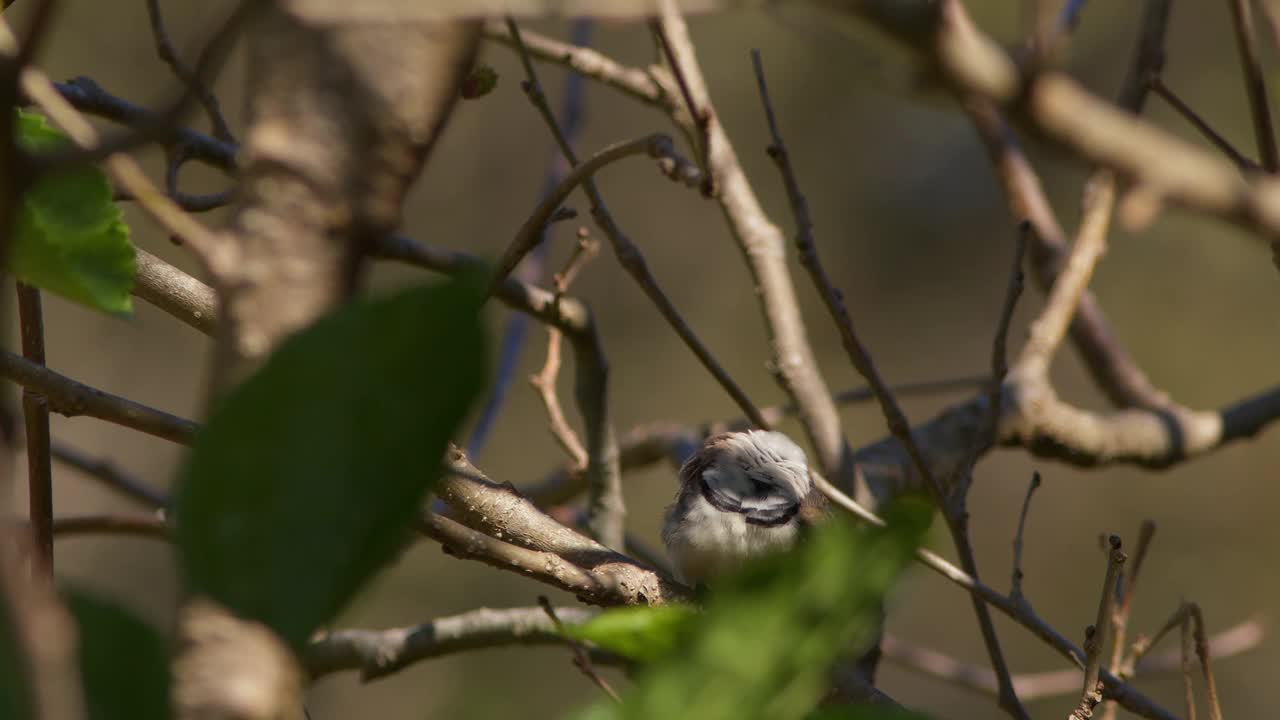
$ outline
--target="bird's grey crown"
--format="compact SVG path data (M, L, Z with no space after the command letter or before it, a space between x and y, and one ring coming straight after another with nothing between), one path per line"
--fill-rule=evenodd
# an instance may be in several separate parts
M721 511L740 513L752 524L770 526L786 523L798 512L800 504L812 487L804 451L781 432L750 431L743 433L732 433L717 439L712 462L701 471L701 491L706 500Z

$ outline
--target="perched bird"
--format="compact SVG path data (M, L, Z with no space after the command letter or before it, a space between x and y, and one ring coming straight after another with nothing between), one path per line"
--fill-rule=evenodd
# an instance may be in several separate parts
M680 470L680 488L674 504L667 511L662 537L681 581L697 586L759 554L790 547L807 527L821 520L828 513L826 501L813 483L804 451L783 433L757 430L713 435Z

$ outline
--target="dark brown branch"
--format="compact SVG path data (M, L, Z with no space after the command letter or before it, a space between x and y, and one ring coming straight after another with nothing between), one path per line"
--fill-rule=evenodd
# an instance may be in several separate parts
M362 630L333 630L312 641L304 652L304 664L312 680L344 670L359 670L363 680L373 680L392 674L419 661L471 650L518 645L554 645L564 643L564 638L541 607L495 609L483 608L458 615L439 618L419 625L378 631ZM566 625L581 624L595 615L595 611L579 607L558 607L555 615Z
M703 116L706 127L708 179L734 239L747 261L771 343L776 379L800 409L800 420L816 452L819 468L843 485L852 487L854 475L852 453L843 432L841 420L824 379L820 373L810 345L786 259L786 239L779 227L765 214L744 171L722 122L714 107L685 22L671 2L661 3L660 22L673 62L685 78L693 104ZM671 78L662 78L655 70L653 77L669 89ZM681 125L688 135L701 130L685 123ZM667 95L674 98L678 93L667 89ZM679 123L677 112L672 117Z
M1153 76L1150 81L1151 90L1184 118L1206 139L1231 160L1240 169L1246 171L1255 171L1261 169L1257 163L1246 157L1229 141L1219 133L1199 114L1188 105L1158 76Z
M996 675L988 668L968 663L928 648L915 645L891 635L885 635L882 646L885 658L906 668L947 682L955 686L989 696L995 696L997 689ZM1051 697L1079 693L1083 674L1078 668L1015 675L1013 680L1020 698L1027 702ZM1220 658L1246 653L1259 647L1265 635L1264 625L1259 619L1251 619L1209 637L1207 643L1213 655ZM1129 677L1148 677L1162 673L1179 672L1181 663L1180 648L1175 648L1147 656Z
M210 165L229 172L236 170L238 146L231 142L223 141L187 128L164 122L164 116L111 94L105 90L95 81L87 77L78 77L68 82L53 84L58 93L73 106L82 112L137 129L166 128L156 137L163 142L180 144L194 158Z
M1276 173L1280 168L1280 161L1267 91L1267 83L1259 57L1251 4L1248 0L1227 0L1230 7L1254 129L1255 136L1262 165L1270 173Z
M574 658L574 665L595 685L616 703L621 703L622 699L609 683L598 674L592 664L587 651L583 644L567 635L565 626L558 616L557 611L546 596L539 595L538 599L540 607L552 622L556 631L563 636L565 641L572 650Z
M915 551L915 560L969 593L973 598L993 607L1046 643L1062 656L1083 669L1086 662L1086 653L1038 616L1028 603L1019 603L984 584L970 574L928 549L920 548ZM1104 686L1104 697L1113 698L1125 708L1143 717L1173 720L1174 716L1127 683L1104 669L1099 672ZM832 502L855 517L874 526L885 527L884 520L858 503L820 476L815 476L816 487Z
M42 394L24 386L22 399L25 427L30 519L37 559L36 566L44 572L53 573L53 494L50 449L51 439L48 401ZM43 367L46 361L45 352L44 325L40 290L19 282L16 286L23 358L34 366Z
M177 55L169 39L163 20L159 0L147 0L147 7L153 38L159 58L171 69L173 73L198 100L204 108L211 124L214 136L225 142L234 143L235 139L223 115L216 96L210 91L201 77L190 69Z
M1022 589L1022 582L1024 578L1022 567L1023 541L1026 522L1034 492L1041 486L1041 474L1036 470L1028 487L1019 515L1016 533L1013 542L1013 565L1010 598L1017 602L1026 602Z
M58 443L53 443L51 451L53 459L77 470L93 478L109 488L132 500L152 509L166 508L170 502L168 497L121 470L109 461L104 459L91 457L77 449Z
M758 86L768 122L772 143L768 151L781 172L797 226L796 242L801 263L809 273L839 331L845 350L854 366L875 394L891 434L906 448L909 456L944 517L966 573L977 578L976 558L967 534L964 507L964 483L958 483L958 494L949 495L932 469L912 434L910 424L893 394L880 375L869 352L856 333L851 316L821 263L815 245L807 205L792 167L772 109L760 57L757 51L753 57ZM1030 717L1016 695L1009 670L987 605L975 597L972 602L987 651L1000 682L999 705L1012 717L1025 720ZM1003 375L1004 354L1003 347L1009 319L1020 288L1020 251L1015 269L996 342L998 357L995 363L999 375L990 393L992 398L999 399L999 382ZM961 465L961 475L967 476L982 447L976 439L970 451L970 459ZM989 437L994 437L999 405L994 404L989 411Z
M93 388L6 351L0 351L0 375L44 396L48 400L49 409L67 417L84 416L94 417L181 444L190 445L198 428L196 423Z

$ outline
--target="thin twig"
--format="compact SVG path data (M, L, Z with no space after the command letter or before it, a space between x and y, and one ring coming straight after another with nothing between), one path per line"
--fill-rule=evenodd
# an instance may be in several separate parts
M351 669L359 670L362 679L368 681L388 676L419 661L477 649L518 645L560 645L565 638L540 607L498 609L482 608L457 615L439 618L414 626L381 630L344 629L330 631L311 641L302 654L303 662L310 677L316 679L339 671ZM556 615L564 625L579 625L596 615L595 611L577 606L556 607ZM597 655L595 660L610 659L617 662L616 656Z
M1018 360L1015 372L1025 377L1044 378L1065 333L1080 299L1087 288L1096 264L1105 250L1110 220L1115 203L1115 179L1109 171L1098 172L1088 181L1084 195L1080 226L1074 246L1054 284L1044 309L1031 326L1028 339Z
M559 618L556 610L546 596L539 594L538 599L540 607L551 620L557 632L564 636L566 644L571 648L574 656L574 665L598 687L604 692L616 703L620 704L622 700L615 690L598 674L592 665L588 654L582 644L565 634L565 627Z
M37 560L35 566L39 571L53 574L53 540L52 536L53 504L52 471L50 453L50 434L49 403L44 395L24 386L22 397L26 439L30 518ZM34 366L43 367L46 361L44 325L40 290L23 283L16 284L23 358Z
M560 367L561 331L554 327L548 327L546 356L542 370L529 377L529 382L538 392L544 404L552 434L568 454L575 467L583 471L587 468L589 456L580 439L567 422L556 391L556 385ZM554 280L556 303L561 298L582 266L598 252L598 244L592 241L584 229L580 230L576 247L564 269L555 275Z
M1250 0L1227 0L1230 7L1254 129L1255 136L1262 164L1269 173L1276 173L1280 168L1280 160L1267 92L1267 83L1259 57Z
M816 452L819 467L844 487L852 487L855 475L852 450L842 429L842 422L810 345L787 260L787 241L781 229L765 213L739 160L723 123L719 122L686 24L674 2L661 2L660 21L667 46L686 81L694 103L707 120L708 174L732 237L745 258L755 287L755 294L764 317L772 355L772 367L776 380L800 409L800 421ZM687 134L699 131L672 112L673 119ZM651 74L656 81L668 85L658 73ZM678 91L667 91L669 96L678 97Z
M807 207L778 128L769 97L759 52L752 54L759 91L768 121L771 139L769 153L782 175L797 226L796 242L802 264L809 273L838 329L845 349L852 363L875 393L890 432L907 450L916 470L925 481L946 521L965 571L977 578L976 560L965 527L962 495L953 496L959 501L953 504L911 434L911 428L895 397L880 375L868 351L857 335L850 313L819 260ZM1029 715L1017 697L1005 659L987 605L974 597L973 605L989 656L1000 680L999 706L1015 718L1026 719ZM1016 298L1017 272L1011 283L1010 301L1006 303L1010 315ZM1002 328L1007 334L1007 319Z
M93 478L114 491L151 509L160 509L168 507L170 501L167 496L128 474L106 459L92 457L81 451L61 443L53 443L51 450L52 458Z
M1024 578L1022 567L1023 541L1026 521L1034 492L1041 486L1041 476L1039 472L1035 471L1027 489L1021 509L1016 532L1013 542L1013 561L1012 580L1010 596L1014 601L1021 603L1026 601L1022 589L1022 582Z
M1207 140L1241 169L1245 171L1256 171L1262 169L1255 161L1245 156L1228 140L1211 126L1206 119L1196 112L1166 84L1160 75L1150 77L1150 89L1186 120Z
M1222 720L1222 715L1215 677L1212 671L1210 646L1205 632L1203 616L1199 605L1195 603L1190 603L1190 617L1194 624L1194 637L1196 653L1199 658L1206 686L1206 693L1208 697L1210 716L1210 720Z
M216 96L208 89L203 80L192 71L177 55L167 34L158 0L147 0L147 7L153 38L159 58L171 69L173 73L200 102L209 118L214 136L226 142L235 143L235 139L222 112Z
M489 391L466 440L465 447L470 456L477 457L483 450L504 406L529 334L530 318L519 312L509 314L504 324L500 343L496 352L495 369ZM585 113L587 80L578 74L570 73L566 79L559 114L566 133L571 138L577 138L580 134ZM515 276L522 281L536 283L542 280L549 251L545 237L538 240L535 249L515 270ZM548 195L557 187L570 167L558 150L551 150L545 164L543 188L540 197ZM578 18L572 22L571 33L574 44L584 45L590 42L594 24L592 18Z
M979 581L970 574L928 549L918 548L914 554L917 561L967 592L974 598L997 609L1012 620L1030 631L1064 657L1083 669L1086 661L1086 653L1038 616L1029 605L1016 603L1011 599ZM1104 668L1098 672L1104 685L1104 697L1113 698L1123 707L1143 717L1174 720L1175 716L1133 687ZM816 472L813 476L816 488L837 506L865 522L878 527L886 527L885 521L841 491Z
M137 130L149 131L153 128L160 128L155 137L162 142L180 144L195 159L226 172L233 172L237 169L236 158L237 146L189 128L166 122L164 115L111 94L93 79L81 76L64 83L55 83L54 87L62 97L83 113L100 117Z
M95 417L184 445L190 445L198 428L196 423L86 385L7 351L0 351L0 377L5 377L47 398L50 410L68 417L83 416Z
M695 334L657 283L638 248L621 230L607 208L593 180L588 173L582 180L582 186L590 201L592 217L610 239L615 255L623 267L637 282L664 317L704 366L747 414L761 426L766 427L759 411ZM590 506L594 515L592 526L597 532L608 531L599 535L610 547L621 547L623 540L623 518L625 511L619 475L614 474L608 486L593 485ZM509 30L517 45L526 74L525 91L531 101L543 117L566 158L577 169L578 161L547 102L531 60L522 42L519 29L512 20L508 20ZM505 277L501 265L495 275L495 280ZM509 251L503 261L509 261L514 255ZM514 260L518 263L519 255L515 254Z
M954 686L987 696L995 697L998 691L996 676L989 668L965 662L926 647L915 645L892 635L885 635L882 647L886 659L910 670L945 681ZM1083 673L1077 668L1014 675L1014 683L1020 698L1027 702L1064 695L1079 695ZM1264 623L1258 619L1249 619L1210 637L1208 643L1215 657L1222 658L1245 653L1258 648L1265 636ZM1181 668L1181 649L1176 647L1147 657L1126 680L1140 676L1145 678L1164 673L1179 673ZM1111 700L1107 707L1115 707Z
M1120 677L1128 679L1133 676L1133 666L1125 659L1128 623L1142 567L1156 528L1154 522L1148 519L1141 524L1135 552L1127 571L1122 574L1121 582L1122 586L1118 603L1111 616L1110 623L1112 634L1112 652L1108 666ZM1116 705L1108 701L1104 706L1101 720L1113 720L1116 716Z
M100 514L56 518L53 524L53 535L59 538L79 536L123 535L168 540L172 540L173 527L162 515L120 515Z
M1180 622L1181 640L1180 644L1181 654L1181 667L1187 720L1195 720L1197 715L1195 697L1192 679L1191 658L1193 650L1192 630L1189 617L1184 615Z
M710 171L710 127L712 119L710 107L699 107L695 101L684 69L678 59L662 22L655 18L650 24L650 28L660 54L665 61L677 85L692 127L697 131L691 135L695 145L700 167L705 173L701 189L704 197L713 197L716 192L714 175Z
M1121 549L1121 539L1116 535L1110 535L1109 540L1109 550L1107 562L1107 569L1095 622L1086 631L1086 639L1085 644L1086 658L1082 696L1080 704L1071 717L1075 720L1085 720L1091 717L1094 709L1103 699L1103 690L1099 682L1103 651L1106 645L1107 633L1110 623L1120 575L1127 556Z

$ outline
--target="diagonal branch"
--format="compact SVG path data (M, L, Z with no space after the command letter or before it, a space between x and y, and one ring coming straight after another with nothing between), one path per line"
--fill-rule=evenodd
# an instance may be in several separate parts
M748 263L770 339L777 379L799 409L801 423L814 447L822 470L845 486L852 486L854 477L852 455L842 429L842 424L828 387L820 374L807 334L786 260L786 238L761 207L711 99L685 21L671 2L663 2L659 21L672 56L672 63L685 78L697 116L706 120L708 178L734 239ZM698 130L685 125L683 129L690 134Z
M89 386L5 351L0 351L0 375L42 395L47 399L50 410L68 417L87 416L101 419L187 446L192 442L198 427L196 423Z
M376 631L364 630L336 630L328 632L312 641L304 653L304 665L312 680L343 670L358 669L364 681L382 678L420 661L471 650L518 645L556 645L564 643L564 638L541 607L498 609L482 608L458 615L438 618L415 626ZM556 607L556 616L564 625L579 625L594 616L596 611L579 607Z

